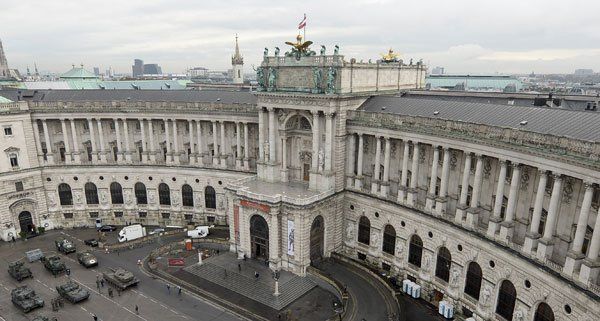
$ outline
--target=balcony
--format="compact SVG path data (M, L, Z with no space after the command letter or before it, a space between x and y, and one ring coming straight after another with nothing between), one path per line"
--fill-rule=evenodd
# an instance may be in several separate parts
M281 202L299 206L305 206L325 198L334 194L333 190L325 192L318 192L309 190L306 184L299 182L271 183L257 180L256 175L229 183L227 188L233 191L239 196L273 204Z

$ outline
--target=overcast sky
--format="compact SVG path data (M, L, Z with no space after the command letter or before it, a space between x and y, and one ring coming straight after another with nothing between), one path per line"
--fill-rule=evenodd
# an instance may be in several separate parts
M297 32L297 26L304 13L308 15L307 38L319 45L324 44L331 53L334 44L339 44L341 55L359 60L376 59L390 47L401 53L403 59L422 59L431 67L444 66L447 73L571 73L577 68L590 68L600 72L600 1L594 0L431 0L409 1L375 0L342 1L232 0L213 1L203 0L74 0L1 0L0 36L10 67L24 70L36 62L41 70L64 72L73 64L83 63L89 71L96 65L103 71L111 65L116 72L130 73L134 58L141 58L147 63L160 63L164 72L182 73L188 67L200 66L222 70L229 68L237 32L247 72L254 65L259 64L264 47L286 49L285 41L293 40Z

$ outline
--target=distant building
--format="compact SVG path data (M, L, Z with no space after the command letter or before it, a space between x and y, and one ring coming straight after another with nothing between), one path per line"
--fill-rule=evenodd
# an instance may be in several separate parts
M235 84L241 84L244 82L243 65L243 58L240 53L239 50L238 40L238 36L236 34L235 41L235 52L233 57L232 58L232 82Z
M93 70L95 76L100 76L100 74L99 67L94 67Z
M587 75L592 75L594 73L592 69L576 69L574 73L574 75L582 76Z
M139 59L134 59L134 64L132 67L132 73L133 77L136 77L141 76L144 72L143 67L144 65L143 60Z
M434 75L442 75L446 72L445 71L444 67L434 67L432 70L431 74Z
M4 53L4 52L1 40L0 41L0 79L7 79L12 78L11 73L9 69L6 57Z
M494 75L433 75L433 74L426 77L426 88L431 89L441 89L459 91L480 91L503 92L519 92L523 87L523 83L518 79L512 76Z
M186 73L189 78L207 78L208 76L208 69L204 67L195 67L187 70L187 73Z
M143 67L143 75L158 75L162 74L162 70L160 66L157 64L144 64Z

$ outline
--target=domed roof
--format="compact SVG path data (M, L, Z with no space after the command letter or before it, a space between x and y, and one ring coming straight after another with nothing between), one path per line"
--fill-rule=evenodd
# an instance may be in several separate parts
M83 68L82 64L81 67L76 67L73 64L73 68L60 76L61 79L98 79L98 77L92 73L88 71Z

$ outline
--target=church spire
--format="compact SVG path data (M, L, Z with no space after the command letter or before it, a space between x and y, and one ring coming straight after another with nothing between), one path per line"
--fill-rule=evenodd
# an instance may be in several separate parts
M235 53L233 57L232 58L232 65L243 65L243 58L240 53L239 48L238 40L238 36L236 33L235 40Z
M9 71L7 60L3 49L2 42L0 39L0 78L10 78L10 69Z

